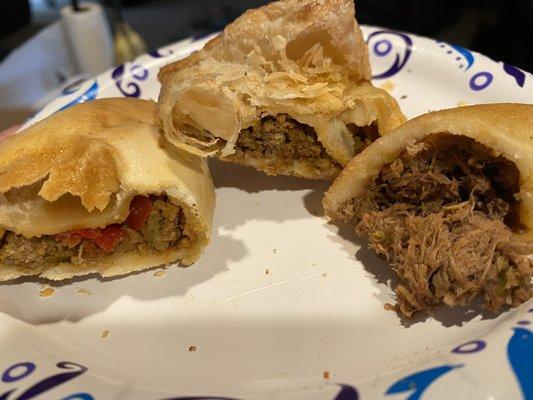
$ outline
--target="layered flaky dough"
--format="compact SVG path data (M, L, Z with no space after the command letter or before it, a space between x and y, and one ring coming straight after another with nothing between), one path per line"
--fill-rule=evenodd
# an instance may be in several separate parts
M130 99L101 99L78 105L40 121L10 138L0 145L0 228L27 237L56 234L79 228L102 228L111 224L123 222L129 213L129 203L135 195L166 195L171 202L181 207L186 219L185 229L191 237L191 246L187 248L171 248L163 252L134 253L107 257L91 264L62 264L50 267L40 266L22 270L12 266L0 265L0 280L12 279L24 275L40 275L46 278L58 280L91 273L98 273L104 276L120 275L179 259L187 265L196 261L209 240L214 206L214 191L212 181L205 161L178 150L167 142L154 122L155 102Z
M395 100L385 91L375 88L368 82L371 76L366 45L355 18L354 6L352 0L282 0L245 13L201 50L184 59L162 68L159 75L162 86L159 99L158 118L168 139L178 147L201 156L216 155L223 159L233 154L239 133L267 116L285 115L314 129L318 140L338 165L345 165L355 153L354 135L347 126L352 124L358 127L376 125L381 135L403 122L404 118ZM272 165L266 160L240 161L275 175ZM285 167L281 173L317 178L320 174Z
M464 107L428 113L409 121L393 131L391 135L387 135L379 139L350 161L326 193L323 202L325 210L331 217L340 219L344 218L344 206L353 199L359 196L365 191L367 184L377 177L382 168L396 159L407 146L414 144L433 134L444 133L468 137L492 150L496 156L502 156L515 164L519 174L519 191L516 195L520 223L524 226L523 236L533 238L533 105L517 104L489 104Z

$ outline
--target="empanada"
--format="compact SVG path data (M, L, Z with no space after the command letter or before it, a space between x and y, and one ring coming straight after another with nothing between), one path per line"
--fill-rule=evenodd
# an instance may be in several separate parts
M526 255L533 253L533 105L509 104L495 104L466 107L429 113L412 120L372 144L349 163L327 192L323 202L327 214L335 219L355 220L357 234L368 238L374 250L388 260L400 279L397 289L397 309L403 314L409 316L418 311L430 310L441 303L454 306L467 304L478 295L483 295L486 307L495 311L504 305L516 306L532 298L531 282L533 265Z
M353 0L281 0L245 13L200 51L161 69L159 75L162 86L159 98L158 117L167 138L178 147L201 156L215 155L224 160L252 166L270 175L286 174L309 178L333 178L351 158L379 136L403 122L404 118L396 102L388 93L373 86L368 82L371 76L367 48L355 17Z
M55 281L95 272L105 277L119 275L178 260L188 265L196 261L209 240L214 206L214 188L205 160L180 151L168 143L155 124L155 103L143 100L123 99L102 99L74 106L38 122L0 144L0 282L27 275L37 275Z

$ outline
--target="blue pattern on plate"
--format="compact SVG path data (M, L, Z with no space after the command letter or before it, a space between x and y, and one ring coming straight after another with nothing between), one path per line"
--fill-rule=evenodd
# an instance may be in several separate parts
M518 86L523 87L524 87L526 77L525 73L516 67L512 65L505 63L503 63L503 68L506 73L514 78Z
M94 400L94 397L91 395L87 393L74 393L76 394L69 395L69 396L62 399L60 400Z
M465 71L469 69L474 63L475 59L471 51L468 50L460 46L452 44L450 44L450 48L451 47L465 58L467 65L465 69Z
M174 52L172 49L168 48L169 49L161 50L159 49L148 52L148 54L154 58L160 58L167 57L174 54Z
M367 39L367 44L376 56L383 57L389 54L393 49L396 51L393 63L386 71L372 76L373 79L381 79L390 77L398 73L407 64L412 52L412 39L406 34L390 30L377 30L370 34ZM395 47L391 41L385 37L388 35L396 36L403 41L404 45ZM372 42L382 35L383 38L374 42Z
M95 99L98 93L99 88L97 80L94 80L93 84L82 94L75 99L60 108L58 111L61 111L70 107L76 104L82 103L91 100Z
M149 71L143 66L139 64L132 64L126 63L118 66L112 71L111 76L116 86L123 96L138 98L141 96L141 89L139 84L134 81L142 82L147 80L149 76Z
M339 392L337 393L335 398L332 400L358 400L359 398L356 388L350 385L344 384L340 384L341 388Z
M533 400L533 370L531 367L531 363L533 360L533 332L523 326L518 328L513 328L514 333L510 339L507 348L507 353L510 364L522 391L523 397L524 400Z
M4 393L0 393L0 400L29 400L39 396L78 377L87 371L87 367L71 362L60 362L56 364L57 368L68 371L58 373L47 377L33 384L27 388L15 398L10 395L16 392L19 388L13 388ZM29 362L24 362L13 365L6 369L2 376L3 383L12 383L20 381L33 373L36 369L36 364ZM83 400L92 398L92 397L79 398ZM22 373L16 371L21 368L23 369Z
M457 365L445 365L421 371L408 376L398 381L388 388L385 394L387 395L412 392L405 400L419 400L427 388L435 381L444 375L457 368L461 368L463 364Z

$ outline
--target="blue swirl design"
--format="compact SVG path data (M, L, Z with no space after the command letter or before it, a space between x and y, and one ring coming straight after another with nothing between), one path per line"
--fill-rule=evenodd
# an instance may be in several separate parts
M461 354L470 354L479 352L485 349L487 345L485 341L481 340L474 340L467 342L460 345L451 350L452 353Z
M524 87L526 77L525 73L516 67L512 65L505 63L503 63L503 68L506 73L514 78L518 86L522 88Z
M56 364L57 368L67 371L56 374L45 378L27 388L20 394L14 400L28 400L33 399L83 374L88 370L85 366L70 362L60 362ZM6 369L2 375L2 381L5 383L11 383L18 382L30 375L36 370L36 364L29 362L23 362L14 365ZM11 395L19 389L15 387L5 392L0 394L0 400L11 400ZM85 393L79 393L76 395L72 395L66 399L92 400L93 397ZM79 397L83 395L86 397Z
M453 48L453 49L464 57L467 63L467 65L465 69L465 71L469 69L474 63L475 60L473 55L472 52L460 46L452 44L448 45Z
M60 108L58 111L61 111L66 109L76 104L82 103L91 100L95 99L98 93L99 87L98 83L95 79L93 83L83 94L82 94L75 99Z
M488 87L492 82L494 77L493 77L492 73L491 73L487 71L482 71L475 74L470 78L469 85L470 89L474 90L475 91L479 91L484 89Z
M35 364L31 362L21 362L10 367L6 369L2 375L2 382L7 383L12 383L22 379L34 372L36 368Z
M122 64L113 69L111 76L116 86L123 96L130 97L139 98L141 94L139 83L134 82L135 80L140 82L144 81L148 78L149 74L148 70L139 64ZM129 83L126 79L130 79Z
M494 77L493 74L487 71L481 71L472 76L469 82L469 86L472 90L477 91L482 90L489 86L492 82ZM465 71L469 70L475 62L475 57L471 51L460 46L443 42L437 42L441 48L448 46L463 57L466 62L466 66ZM502 62L504 72L513 77L516 83L519 87L523 88L525 83L526 74L515 66ZM451 54L452 50L448 50L447 53ZM460 69L464 65L459 65ZM459 56L456 60L460 60Z
M372 50L375 55L379 57L384 57L392 51L394 47L391 41L385 38L379 40L371 46L371 41L382 35L392 35L398 37L403 40L404 46L402 47L396 52L394 60L391 66L385 71L371 77L374 79L383 79L395 75L405 66L411 55L413 42L411 38L407 35L399 32L387 30L378 30L370 34L367 39L367 44Z
M339 392L338 392L333 400L358 400L359 398L358 392L357 392L356 388L350 385L344 384L342 384L338 386L342 387L341 388Z
M148 52L148 54L154 58L160 58L167 57L174 54L174 52L172 49L168 48L169 49L162 50L158 49Z
M519 327L517 328L513 328L514 333L510 339L507 346L507 355L513 371L521 390L523 400L533 400L533 369L532 365L533 359L533 332L525 327Z
M62 399L63 400L94 400L94 397L91 395L87 393L74 393L76 394L69 395L69 396Z
M71 94L75 92L80 89L80 87L88 80L84 78L81 78L77 80L64 87L61 93L62 96L66 96Z
M435 381L444 375L457 368L461 368L464 364L459 364L457 365L445 365L421 371L408 376L398 381L388 388L384 395L388 395L412 392L405 400L419 400L422 396L425 390Z

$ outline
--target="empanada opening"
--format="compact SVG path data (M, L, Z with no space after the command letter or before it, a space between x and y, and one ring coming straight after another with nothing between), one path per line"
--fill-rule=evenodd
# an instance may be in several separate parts
M266 116L251 127L241 130L234 147L235 152L223 159L234 162L251 165L264 172L272 175L285 174L321 178L334 178L342 170L342 165L329 155L312 127L301 123L285 114L281 114L274 116ZM354 134L355 144L355 153L357 154L375 140L379 135L375 126L360 127L350 124L348 129Z
M131 202L129 215L124 222L110 225L102 228L90 229L78 229L53 235L45 235L29 238L11 231L5 231L0 239L0 263L9 266L14 266L23 270L31 270L35 268L51 268L63 263L70 263L75 267L76 265L97 263L107 257L115 257L123 254L135 252L142 256L147 254L172 250L189 248L193 239L186 225L186 218L181 207L172 203L168 197L164 195L152 196L135 196Z
M251 165L257 164L257 168L268 174L277 174L290 173L293 168L297 168L309 175L334 177L340 172L341 166L328 154L323 146L318 140L315 130L310 126L300 123L286 115L281 114L276 116L268 116L263 118L251 127L241 130L238 137L234 148L235 152L223 159L235 162Z
M516 306L532 297L531 281L533 266L527 255L533 252L533 248L515 235L521 228L518 216L519 171L512 161L495 154L492 150L468 137L440 133L428 136L423 141L409 145L401 155L382 169L376 179L368 184L364 193L345 206L345 213L357 220L356 232L370 241L370 246L390 263L401 281L396 289L397 299L396 310L407 316L422 311L428 311L442 303L452 306L465 305L479 295L483 295L486 309L497 310L506 305Z
M375 122L370 125L361 127L354 124L348 124L347 127L350 132L353 136L354 140L354 154L356 155L367 147L376 140L378 139L379 135L377 124Z

